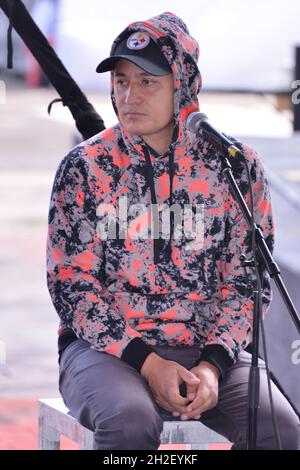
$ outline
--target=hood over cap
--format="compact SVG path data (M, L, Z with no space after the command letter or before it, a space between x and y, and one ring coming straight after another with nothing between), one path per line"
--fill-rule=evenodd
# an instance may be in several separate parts
M174 127L178 129L174 134L172 144L182 137L182 125L188 115L192 112L199 110L198 97L202 83L202 78L199 70L197 64L199 56L199 46L197 41L191 36L187 27L183 21L173 13L165 12L148 20L135 22L130 24L117 36L112 45L110 55L113 56L118 45L122 42L124 38L135 32L140 31L147 33L159 48L165 57L172 70L174 78ZM114 95L113 82L110 90L115 111L117 112ZM141 141L135 139L136 143L141 143Z
M190 147L191 136L186 127L186 119L189 114L199 110L198 96L202 83L202 78L197 65L199 54L199 46L197 41L191 36L185 23L177 16L169 11L161 14L144 21L137 21L130 24L122 31L114 41L111 49L110 56L114 55L117 48L129 35L135 32L143 32L150 36L165 57L172 71L174 79L174 130L171 145L163 157L169 157L170 196L169 203L172 207L173 191L173 177L175 172L174 157L177 148ZM121 125L121 130L125 143L134 155L137 151L145 156L149 168L148 179L151 192L152 204L156 204L156 198L154 185L153 170L148 146L140 136L129 134ZM158 263L163 240L154 239L154 262ZM168 251L170 260L171 254L171 241L174 230L174 214L170 211L170 237ZM111 98L116 114L118 114L115 98L112 72L111 77Z

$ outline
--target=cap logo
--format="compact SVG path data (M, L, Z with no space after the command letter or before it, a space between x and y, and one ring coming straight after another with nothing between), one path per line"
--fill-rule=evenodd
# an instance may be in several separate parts
M138 50L143 49L148 46L149 42L150 42L150 38L147 34L139 32L136 32L129 37L127 41L127 45L128 49L134 50Z

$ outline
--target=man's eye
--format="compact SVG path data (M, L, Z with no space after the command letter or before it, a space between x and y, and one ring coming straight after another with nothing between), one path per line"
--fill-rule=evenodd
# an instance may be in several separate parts
M154 82L152 80L148 79L144 79L143 82L143 84L148 86L149 85L153 84Z

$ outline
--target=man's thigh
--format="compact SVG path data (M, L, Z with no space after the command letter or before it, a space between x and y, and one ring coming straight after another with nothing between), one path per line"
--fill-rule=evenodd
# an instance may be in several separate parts
M79 339L69 345L62 355L59 372L59 389L66 405L79 422L90 429L94 430L97 419L101 419L103 423L118 415L121 416L125 409L148 410L150 414L159 411L152 397L150 389L144 378L133 368L125 362L112 355L92 350L88 343Z

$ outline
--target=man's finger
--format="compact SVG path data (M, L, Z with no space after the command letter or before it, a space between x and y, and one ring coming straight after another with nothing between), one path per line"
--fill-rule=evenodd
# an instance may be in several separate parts
M201 394L201 389L197 389L197 390L193 399L194 400L190 400L186 407L185 412L190 412L195 410L196 409L197 409L203 405L207 399L205 396L204 398L202 392Z
M187 398L190 400L188 401L192 401L196 398L198 386L199 386L198 384L196 385L187 384L186 386L186 390Z
M187 405L191 400L188 396L184 397L180 394L179 383L177 382L178 378L177 377L176 382L173 381L172 385L168 387L168 396L164 398L166 398L171 406L173 411L176 412L184 413ZM186 387L192 387L192 394L196 390L200 382L200 380L193 373L182 367L178 370L179 382L183 381L187 383Z
M208 398L206 398L201 395L197 395L193 402L189 403L186 407L186 411L188 412L193 411L196 409L199 409L203 407L210 399Z
M200 403L193 407L192 411L188 411L186 410L182 415L181 413L181 418L186 419L193 419L209 409L212 408L211 401L211 400L209 397L208 399L203 401L203 399Z
M182 397L176 389L170 390L169 388L169 393L167 398L168 402L172 408L172 410L182 413L184 412L190 400L186 397Z
M195 375L191 372L183 368L184 369L179 369L178 372L181 378L188 384L198 384L200 383L200 379Z
M172 416L178 417L186 412L186 405L182 406L178 405L174 405L174 403L164 401L160 406L168 411L174 415Z

